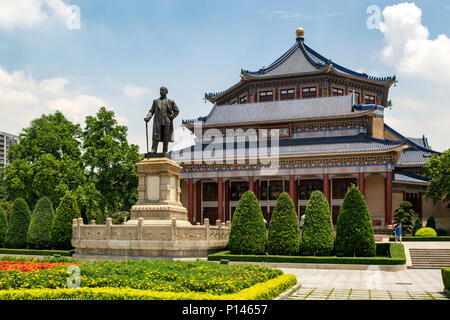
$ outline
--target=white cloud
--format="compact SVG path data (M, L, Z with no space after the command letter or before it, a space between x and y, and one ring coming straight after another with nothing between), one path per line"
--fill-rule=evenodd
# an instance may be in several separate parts
M131 84L127 84L123 89L123 93L129 97L133 98L137 98L141 96L150 92L149 89Z
M396 5L386 7L383 11L384 21L380 24L380 29L383 34L386 45L381 54L382 60L387 64L395 67L399 76L410 76L419 77L439 83L446 84L450 84L450 40L447 35L442 34L434 39L429 39L429 32L427 27L422 25L421 17L423 11L413 3L401 3Z
M74 6L69 5L61 0L1 0L0 5L0 28L11 30L19 27L24 28L32 27L46 22L55 21L64 22L67 26L72 25L73 27L74 15ZM74 27L71 29L79 29L79 27Z
M30 121L44 114L52 113L59 109L70 120L83 125L85 117L96 113L100 107L105 106L109 109L108 102L99 97L89 95L65 89L70 80L63 78L53 78L37 81L30 75L21 70L10 72L0 67L0 108L2 115L0 118L0 127L2 131L19 134L20 129L28 126ZM126 118L116 113L116 118L120 124L127 124Z

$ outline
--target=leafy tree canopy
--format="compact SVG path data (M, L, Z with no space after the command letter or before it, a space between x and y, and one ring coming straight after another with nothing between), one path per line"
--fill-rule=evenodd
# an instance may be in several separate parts
M440 155L435 153L431 158L429 162L425 166L425 172L427 177L431 178L430 184L428 188L426 193L426 197L435 201L441 200L445 202L450 201L450 148Z

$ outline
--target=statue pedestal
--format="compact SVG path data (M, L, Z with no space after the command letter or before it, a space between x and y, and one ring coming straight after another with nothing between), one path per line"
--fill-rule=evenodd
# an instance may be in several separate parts
M123 225L113 225L111 217L107 219L105 225L95 225L95 221L88 225L84 225L82 219L74 219L72 227L72 245L75 249L74 258L86 260L109 259L142 259L168 257L203 257L211 253L222 250L227 246L230 227L230 222L225 223L217 220L215 225L209 225L209 219L204 219L204 225L191 225L187 218L187 211L180 201L181 190L180 183L182 167L172 160L165 158L147 158L137 163L138 179L138 201L131 209L131 219Z
M177 219L177 225L190 225L187 219L187 210L182 204L180 200L181 190L180 183L182 167L178 165L175 161L165 158L152 158L143 160L137 164L138 177L139 181L138 186L138 202L131 209L131 218L126 224L136 224L138 218L144 218L144 224L170 224L172 219Z

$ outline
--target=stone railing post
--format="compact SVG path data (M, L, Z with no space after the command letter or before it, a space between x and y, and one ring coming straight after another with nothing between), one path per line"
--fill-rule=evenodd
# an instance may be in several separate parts
M210 237L210 228L209 219L207 218L204 219L205 230L206 236L206 240L209 241Z
M105 228L105 240L109 240L111 237L111 230L112 222L112 218L108 218L106 219Z
M78 240L79 238L78 226L78 222L77 219L73 219L72 224L72 239L74 240Z
M173 241L175 241L177 239L176 228L176 219L174 218L172 218L171 228L172 240Z
M96 223L96 221L94 220L90 220L90 224L93 225L97 224Z
M143 219L142 217L138 219L137 230L137 240L141 241L143 237L143 231L144 221L144 217Z
M224 229L226 224L224 223L226 222L222 222L220 225L219 232L219 239L222 239L224 231L223 229Z
M77 233L77 237L80 241L81 239L81 227L83 224L83 220L82 218L78 218L77 221L78 230Z

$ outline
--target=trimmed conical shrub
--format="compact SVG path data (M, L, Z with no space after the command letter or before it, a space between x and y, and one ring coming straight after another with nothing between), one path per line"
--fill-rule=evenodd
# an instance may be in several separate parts
M416 235L416 232L422 228L423 226L422 227L422 222L420 218L417 218L415 221L413 231L413 235Z
M436 228L435 218L432 216L431 216L427 219L426 226L427 227L431 228L435 230Z
M54 216L54 211L52 202L50 201L48 197L45 196L39 199L39 200L35 206L33 211L32 214L33 215L38 212L47 212Z
M74 196L71 192L67 192L61 201L56 211L56 214L53 220L51 227L51 242L54 249L71 249L72 247L71 243L72 235L72 223L73 219L80 218L80 214L79 209Z
M371 257L376 256L376 248L373 229L367 206L362 195L357 187L353 186L348 189L342 205L340 209L340 213L338 217L336 235L335 247L336 253L342 253L346 256Z
M6 215L3 208L0 205L0 248L3 247L4 242L7 231L8 221L6 217Z
M412 205L409 201L402 201L398 207L394 210L394 224L398 226L401 222L402 224L402 234L404 234L412 232L413 227L413 223L414 211Z
M243 194L239 201L233 216L230 230L229 241L229 248L232 254L254 254L266 252L265 250L267 239L265 223L259 203L254 193L249 190Z
M12 209L11 209L8 227L4 243L5 248L26 248L26 237L28 230L30 219L31 214L27 203L23 198L17 198L14 202Z
M279 196L270 220L267 247L268 253L272 255L297 255L299 252L300 234L298 217L295 211L295 207L288 193L282 192Z
M30 225L28 231L27 240L27 244L28 248L37 249L46 249L51 248L51 242L50 233L52 222L54 217L54 213L52 204L47 197L44 197L39 200L34 209L31 218Z
M317 190L312 193L306 208L300 250L303 252L308 252L312 255L323 256L329 256L333 254L334 246L334 231L328 202L324 194L321 191Z

